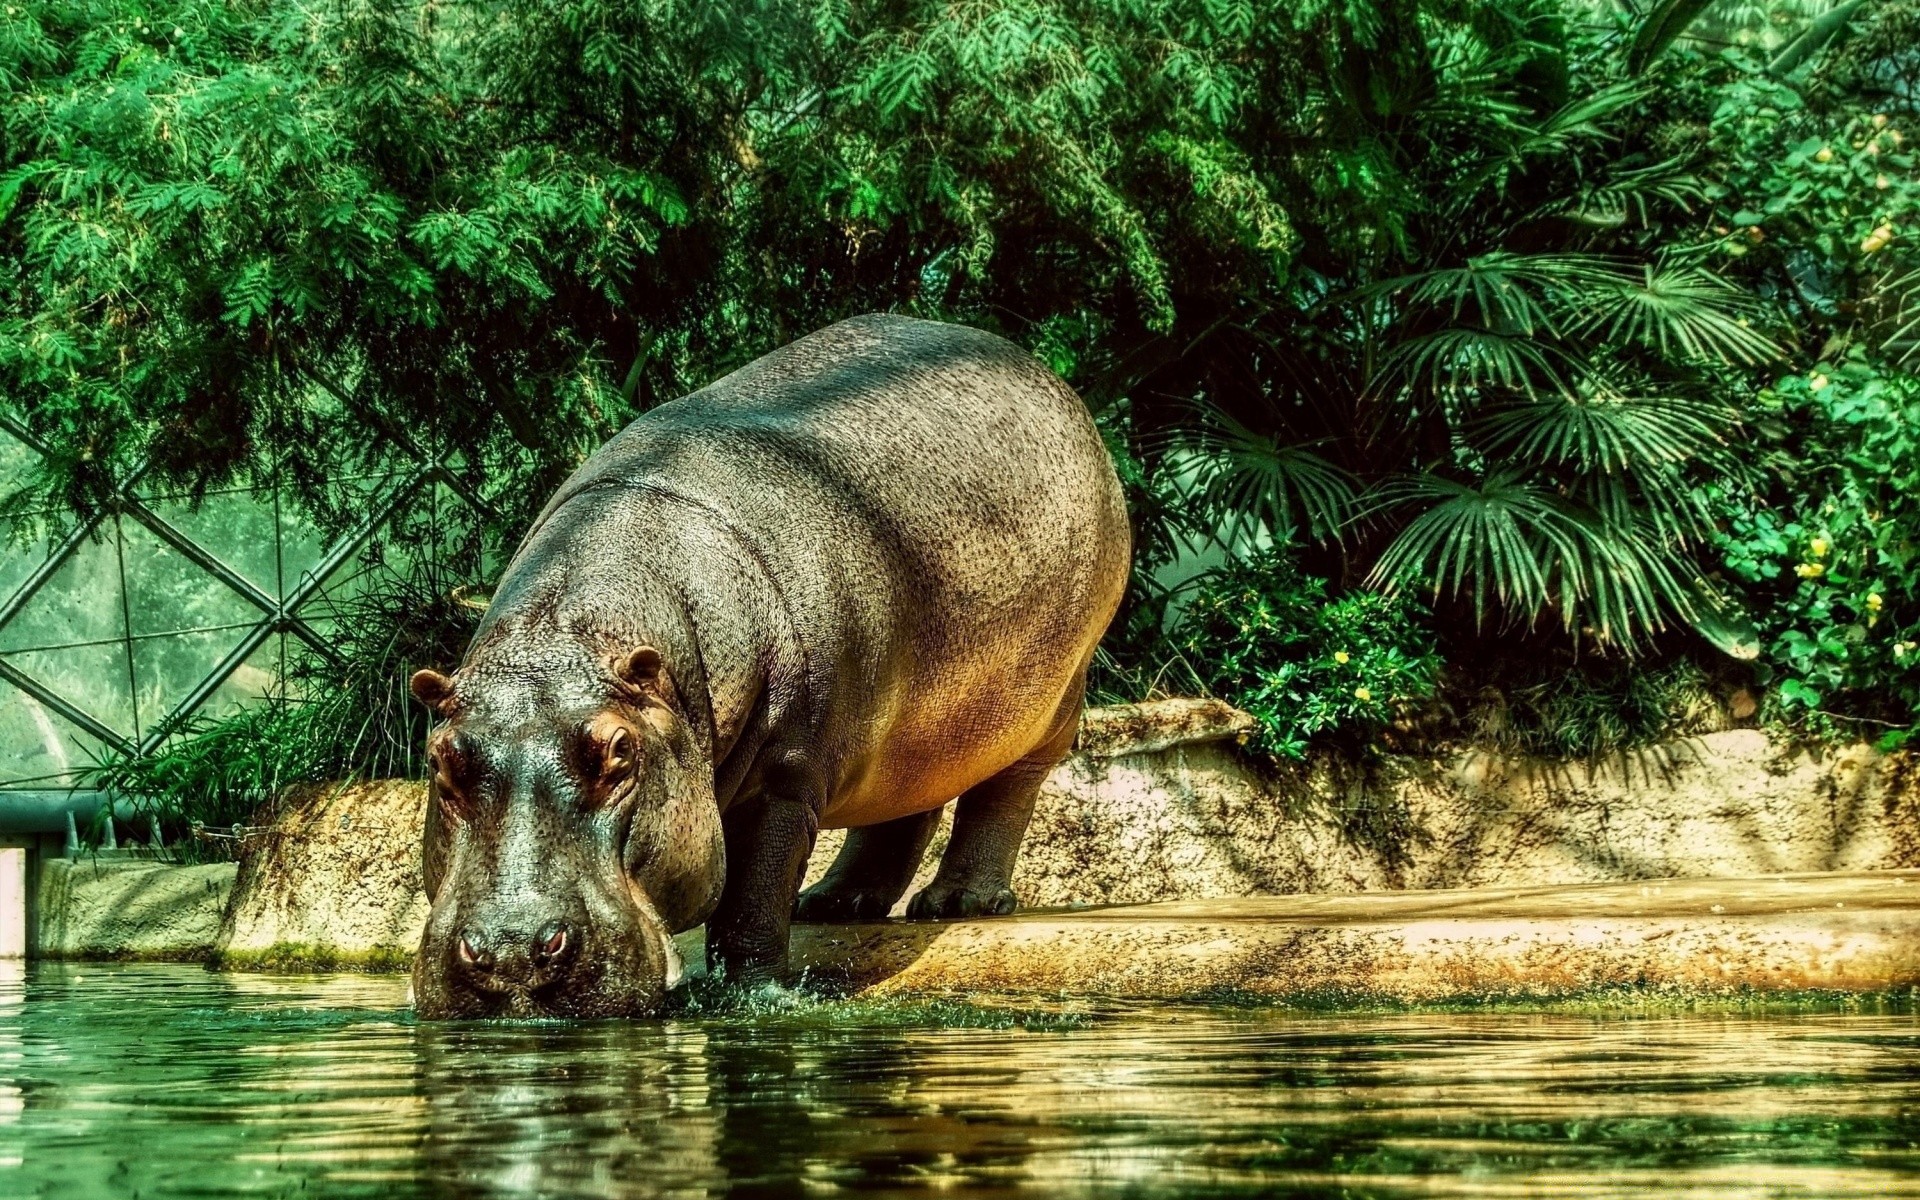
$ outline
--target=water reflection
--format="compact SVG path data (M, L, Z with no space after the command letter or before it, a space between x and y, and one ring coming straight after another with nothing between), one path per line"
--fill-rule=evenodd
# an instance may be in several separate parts
M1920 1195L1920 1022L1909 1016L1583 1018L1570 1016L1336 1017L1175 1008L1111 1008L1071 1022L970 1009L874 1009L845 1005L757 1020L708 1018L632 1024L420 1026L407 1016L398 978L215 976L191 967L42 967L0 974L0 1195L285 1196L766 1196L850 1190L902 1195L955 1189L1042 1194L1603 1196L1633 1191L1724 1196Z
M408 1031L414 1086L425 1107L413 1169L451 1194L637 1196L703 1195L716 1174L719 1114L708 1103L703 1067L708 1041L700 1030L650 1024L629 1026L597 1025L585 1028L417 1027Z

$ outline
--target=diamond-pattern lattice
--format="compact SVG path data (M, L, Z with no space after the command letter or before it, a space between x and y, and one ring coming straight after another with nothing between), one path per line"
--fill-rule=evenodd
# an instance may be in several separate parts
M67 788L106 752L150 749L197 714L218 714L280 690L291 643L302 642L329 653L335 600L381 564L379 531L405 507L437 514L446 504L485 504L453 472L420 454L403 469L366 478L366 517L352 531L328 545L272 488L215 491L198 502L142 488L143 469L124 480L111 508L52 545L0 552L0 788ZM40 449L23 429L0 418L0 492L36 468Z

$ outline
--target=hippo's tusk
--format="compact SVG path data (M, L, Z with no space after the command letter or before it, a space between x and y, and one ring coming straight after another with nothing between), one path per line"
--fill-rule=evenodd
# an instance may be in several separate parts
M665 961L664 990L671 991L681 986L686 980L687 975L684 961L678 949L673 935L645 892L629 878L628 891L643 921L660 939Z
M664 941L664 948L667 965L665 987L666 991L672 991L683 985L687 978L684 961L673 938L667 935Z

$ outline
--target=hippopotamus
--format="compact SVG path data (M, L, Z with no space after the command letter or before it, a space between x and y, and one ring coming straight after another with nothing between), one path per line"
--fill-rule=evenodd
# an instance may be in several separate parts
M416 962L413 993L421 1017L643 1015L656 1009L679 969L671 935L705 923L710 968L730 984L779 985L787 969L789 922L883 919L907 890L946 803L955 802L950 838L935 875L906 911L917 920L1011 913L1011 872L1041 783L1075 738L1090 660L1121 600L1130 569L1130 530L1115 467L1082 400L1031 354L986 331L890 315L867 315L828 326L635 420L579 466L540 512L503 574L457 671L417 671L410 690L439 717L428 741L431 776L423 859L431 909ZM850 829L822 882L796 896L818 829Z

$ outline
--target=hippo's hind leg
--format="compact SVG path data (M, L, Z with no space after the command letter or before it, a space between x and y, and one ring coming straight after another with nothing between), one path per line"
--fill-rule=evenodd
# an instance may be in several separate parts
M849 830L844 845L822 880L799 895L794 919L812 924L884 919L911 883L940 817L938 808L874 825Z
M1012 871L1042 783L1069 751L1077 729L1084 691L1084 673L1063 704L1055 730L1041 747L961 795L956 802L952 831L935 878L913 898L908 907L907 917L917 920L1009 914L1019 903L1011 888Z
M907 917L917 920L1010 914L1018 904L1010 885L1013 866L1041 784L1057 760L1024 759L964 793L956 802L952 833L935 878L913 898L908 907Z

